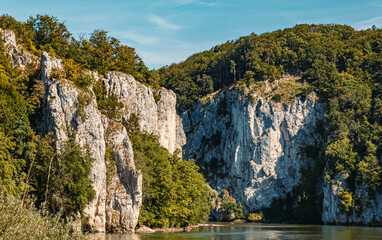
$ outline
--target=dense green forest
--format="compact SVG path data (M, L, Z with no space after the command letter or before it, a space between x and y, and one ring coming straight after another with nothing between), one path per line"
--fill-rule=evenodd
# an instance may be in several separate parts
M222 90L234 84L249 87L266 80L271 82L288 74L302 79L299 81L308 85L304 92L299 91L298 97L305 97L307 92L314 91L318 96L320 101L326 103L326 122L317 127L317 132L323 136L325 142L322 147L315 146L304 151L316 160L316 169L305 169L302 184L294 190L294 195L285 200L278 200L264 213L272 216L285 206L292 206L296 201L300 202L299 207L285 215L285 219L297 219L302 222L309 220L301 216L305 215L319 223L321 203L317 194L318 183L324 173L326 181L333 181L335 177L341 174L348 174L349 187L341 193L341 202L343 211L349 214L362 211L359 207L360 196L354 194L356 184L367 184L370 198L382 190L382 45L382 30L374 28L357 32L352 27L341 25L312 25L302 24L291 28L258 35L253 34L214 47L210 50L195 54L183 62L162 68L157 71L162 85L176 92L178 99L178 110L182 112L192 107L195 101L212 92ZM283 96L278 96L276 100L280 101Z

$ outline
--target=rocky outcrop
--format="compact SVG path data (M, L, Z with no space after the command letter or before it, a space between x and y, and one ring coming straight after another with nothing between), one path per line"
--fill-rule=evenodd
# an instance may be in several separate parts
M78 99L80 92L72 83L63 79L61 80L51 79L50 75L53 69L61 70L61 61L50 57L47 53L43 53L41 61L42 77L45 87L45 96L43 110L44 123L43 132L48 133L52 132L55 139L56 149L60 150L63 143L70 137L74 137L77 143L79 143L83 148L87 147L91 156L94 160L90 177L93 182L93 187L96 193L93 201L86 207L85 212L89 220L88 225L93 229L97 231L105 231L106 179L105 150L104 128L101 115L97 108L95 100L92 100L87 106L83 106L86 117L85 122L78 114L78 110L80 103Z
M53 69L61 69L61 61L50 57L47 53L43 53L41 62L42 76L45 87L45 95L43 111L43 133L52 132L55 139L56 148L60 150L61 146L69 137L73 137L83 148L88 150L89 154L94 160L90 177L93 182L93 187L96 193L92 202L85 208L84 212L88 220L85 224L92 230L103 232L107 229L110 230L126 232L133 231L137 222L142 199L142 174L135 169L131 144L126 132L121 124L108 119L100 113L94 98L88 103L79 102L79 95L88 93L75 87L72 82L62 79L58 80L49 77ZM107 171L105 157L107 146L111 149L111 154L115 160L110 168L115 170L116 174L107 181ZM78 112L82 103L83 113Z
M369 225L382 222L382 194L376 194L376 196L369 196L366 185L357 185L355 191L352 195L354 202L357 206L357 210L353 211L349 213L345 213L341 208L341 198L340 194L348 189L348 185L346 181L349 175L342 175L336 177L333 181L325 183L323 187L324 198L323 199L323 203L322 222L325 224L350 224Z
M270 206L273 198L282 198L298 184L300 179L300 169L310 163L303 151L304 147L318 144L321 140L315 133L316 123L324 117L324 107L312 96L303 101L298 99L293 103L288 105L269 101L264 99L260 96L244 97L238 89L229 91L224 91L216 95L206 103L199 102L195 105L193 110L187 112L182 115L184 130L187 136L187 142L183 148L187 159L193 158L201 168L208 182L212 187L220 192L227 188L234 198L243 204L244 209L249 212Z
M106 133L107 154L111 154L105 158L106 164L106 184L107 188L106 203L106 230L109 232L131 232L135 227L138 221L139 213L142 201L142 174L135 169L134 156L133 149L125 128L121 124L103 117Z
M122 116L122 121L128 121L131 114L134 114L139 117L140 130L158 136L159 143L166 148L172 153L177 149L181 149L181 146L185 144L185 137L180 119L176 112L176 96L174 92L161 88L157 90L154 90L136 81L132 76L118 72L110 72L105 76L104 81L107 91L109 97L115 95L119 101L123 103Z
M27 51L23 50L23 48L21 45L17 45L16 38L14 32L10 30L4 30L0 29L0 34L4 47L5 52L8 56L14 66L18 67L21 69L31 68L35 68L38 67L39 63L39 58L31 54Z
M135 167L133 149L125 128L121 124L102 115L97 106L92 89L79 89L70 81L63 79L55 79L53 74L63 70L62 61L43 53L41 59L24 50L21 45L17 45L15 35L12 31L0 29L0 35L6 53L15 66L26 70L32 67L36 69L41 66L41 79L44 85L45 91L42 110L42 120L39 127L41 135L53 133L55 147L59 151L70 136L86 150L94 160L90 177L93 182L93 187L96 193L94 199L84 210L88 222L82 223L92 230L102 232L106 231L133 232L137 223L142 200L142 175ZM138 82L130 75L114 72L109 73L104 77L99 75L95 72L88 72L94 79L103 81L108 91L109 96L114 95L123 103L122 120L127 120L132 112L140 117L140 129L158 136L159 142L171 152L181 148L185 141L185 137L180 118L175 111L176 97L173 92L162 88L155 91L148 87ZM82 101L84 95L88 95L91 101Z

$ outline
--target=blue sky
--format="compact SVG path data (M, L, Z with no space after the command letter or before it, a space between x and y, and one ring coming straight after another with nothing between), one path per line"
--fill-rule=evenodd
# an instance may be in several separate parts
M301 23L330 23L347 24L357 29L370 28L373 24L382 28L382 1L370 0L275 0L244 0L240 1L228 0L161 0L157 1L147 0L111 0L107 1L91 0L0 0L0 14L6 13L22 21L27 20L29 16L39 14L47 14L55 16L66 23L69 30L76 36L81 33L90 33L95 29L102 29L108 31L110 35L120 39L123 43L135 48L149 68L156 68L184 60L194 53L209 49L215 45L247 35L253 32L258 34L288 27Z

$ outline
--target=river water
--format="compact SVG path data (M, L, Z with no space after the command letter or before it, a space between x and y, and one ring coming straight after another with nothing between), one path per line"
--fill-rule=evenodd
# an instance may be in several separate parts
M331 240L354 239L355 240L368 239L382 239L382 228L378 227L363 227L341 226L304 225L267 224L254 224L249 223L241 224L217 223L218 226L205 226L194 229L190 232L172 233L133 234L100 234L89 236L89 239L116 240L201 240L276 240L280 239L285 240L291 239L296 240L322 240L326 239Z

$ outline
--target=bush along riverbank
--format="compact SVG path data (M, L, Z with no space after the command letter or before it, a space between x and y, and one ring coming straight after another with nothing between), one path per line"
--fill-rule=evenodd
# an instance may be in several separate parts
M20 200L18 200L11 196L7 196L3 193L0 193L0 239L24 240L29 239L62 239L75 240L86 239L82 232L76 230L75 223L68 219L63 220L57 215L51 215L47 212L43 212L35 208L31 202L28 202L22 205Z

